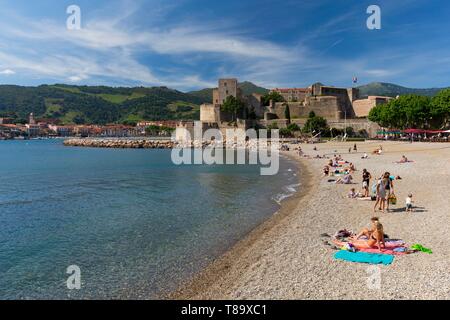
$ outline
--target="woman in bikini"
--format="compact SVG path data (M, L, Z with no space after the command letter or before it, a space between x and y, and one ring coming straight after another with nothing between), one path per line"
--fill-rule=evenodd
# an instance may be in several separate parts
M375 229L372 233L368 241L367 240L367 245L371 248L375 247L375 245L377 246L380 252L382 252L382 247L385 248L385 244L384 231L383 225L378 221L377 220L374 224Z
M369 248L373 248L376 244L381 253L381 247L385 248L385 244L384 231L383 225L379 222L379 218L378 217L374 217L371 219L372 225L371 229L366 228L362 230L359 234L354 237L350 238L355 241L359 240L364 235L367 239L367 244Z

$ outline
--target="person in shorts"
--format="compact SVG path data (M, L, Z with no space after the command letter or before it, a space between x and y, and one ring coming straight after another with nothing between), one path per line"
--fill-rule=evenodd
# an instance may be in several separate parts
M369 188L371 177L370 171L369 173L367 170L368 169L363 169L362 178L363 182L362 183L362 187L364 194L363 196L365 197L369 197Z

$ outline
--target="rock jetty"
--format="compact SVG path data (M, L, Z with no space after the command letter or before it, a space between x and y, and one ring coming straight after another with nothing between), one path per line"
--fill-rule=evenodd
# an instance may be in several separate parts
M119 148L126 149L124 148L135 149L171 149L175 147L176 143L172 141L168 140L143 140L121 139L69 139L64 141L64 146L79 147L104 148Z
M119 139L83 138L75 138L73 139L68 139L64 141L64 146L77 147L106 148L139 149L162 149L185 148L193 148L218 147L222 147L228 149L239 149L244 148L249 150L266 149L270 144L270 142L262 139L259 142L255 139L241 143L221 141L197 141L197 140L185 142L175 142L171 140L160 140L138 139L127 139L123 138Z

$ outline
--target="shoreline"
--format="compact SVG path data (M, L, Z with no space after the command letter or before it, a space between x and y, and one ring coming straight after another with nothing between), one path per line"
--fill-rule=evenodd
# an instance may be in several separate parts
M438 143L371 142L358 143L358 153L347 153L353 143L334 142L315 145L300 144L305 153L314 157L317 153L324 154L342 154L344 159L354 163L358 171L354 175L354 185L337 185L322 177L322 169L326 160L299 158L291 151L292 156L296 158L302 171L302 184L299 195L286 201L282 209L248 234L229 250L192 279L164 298L179 300L258 300L277 299L333 300L450 299L450 284L448 263L450 256L447 233L450 217L448 210L448 197L444 194L450 185L450 148ZM334 260L333 255L335 251L324 243L321 234L327 233L331 235L344 228L357 232L367 226L372 216L379 216L386 232L393 238L403 239L409 247L417 242L433 250L433 254L416 253L394 258L393 264L386 266L375 266L380 273L381 284L379 289L368 288L368 280L373 273L370 265ZM403 178L395 183L398 202L389 213L373 212L373 203L348 199L347 194L351 186L360 189L362 168L367 168L374 178L387 171ZM413 193L417 211L409 214L404 213L404 200L409 192ZM415 162L407 164L396 163L404 153ZM383 156L372 155L373 148L383 145ZM369 153L369 159L360 159L364 152ZM313 150L314 146L318 147L319 153Z
M226 272L235 261L243 258L250 247L263 236L275 228L290 215L295 213L295 209L304 201L306 201L312 190L312 183L313 177L305 161L291 152L281 151L280 154L284 155L292 161L297 167L298 171L300 188L291 196L281 201L280 205L280 209L275 212L266 220L252 230L236 243L192 278L181 283L176 290L162 296L163 299L176 300L191 300L201 293L204 288L212 286L217 278L219 278L223 272Z

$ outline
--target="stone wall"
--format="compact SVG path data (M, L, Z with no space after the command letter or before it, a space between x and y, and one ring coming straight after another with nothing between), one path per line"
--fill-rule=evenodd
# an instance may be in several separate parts
M288 103L291 117L291 119L300 118L307 118L312 110L317 116L323 117L327 119L338 119L341 115L338 98L329 96L319 96L315 97L307 97L305 103L297 102L292 102ZM281 119L285 119L285 110L286 108L285 103L275 103L270 109L269 108L270 112L275 114Z
M381 128L377 124L367 120L368 119L350 119L346 121L344 120L329 120L327 121L330 128L334 128L342 130L349 127L353 128L354 131L357 132L361 130L366 130L370 137L376 137L377 133ZM261 120L261 124L265 126L269 125L276 122L279 128L286 128L288 124L287 120L281 119L270 119L262 121ZM305 126L307 119L303 118L304 119L292 119L290 123L294 123L298 125L302 128Z
M379 125L366 119L349 119L346 121L341 119L339 120L328 120L327 122L329 127L338 129L343 130L346 128L351 127L356 132L362 130L366 130L370 137L376 137L377 133L381 128ZM302 129L308 119L295 119L290 122L298 124Z
M216 122L220 119L218 119L219 109L216 105L212 104L202 104L200 107L200 121L209 123L212 122Z
M368 116L371 109L376 106L380 104L384 104L393 99L393 98L388 97L376 96L370 96L366 99L363 99L357 100L353 102L353 107L355 112L355 116L358 117L366 117Z
M248 96L243 99L247 105L249 109L249 111L253 108L258 118L262 118L264 117L265 107L263 107L261 101L262 95L260 94L253 94L249 96Z

